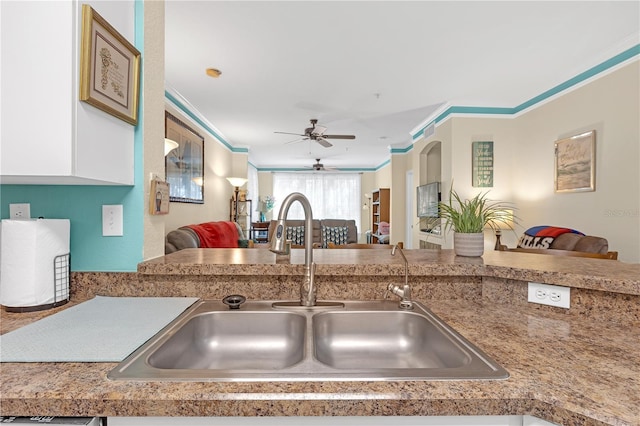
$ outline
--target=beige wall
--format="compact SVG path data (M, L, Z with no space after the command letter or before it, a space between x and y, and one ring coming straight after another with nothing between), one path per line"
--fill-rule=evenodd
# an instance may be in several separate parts
M179 110L170 103L165 103L166 110L192 127L205 139L204 159L204 204L177 203L173 201L170 205L170 213L165 216L165 233L184 225L199 223L210 221L229 220L230 200L234 189L225 178L232 176L237 177L246 177L247 171L247 154L232 153L229 149L202 128L193 122Z
M609 240L610 249L619 251L619 260L640 263L640 70L639 61L635 62L516 119L518 130L516 161L513 165L514 199L518 204L524 227L540 224L550 224L573 227L587 234L602 236ZM554 140L589 130L596 130L596 188L595 192L570 193L554 193Z
M158 176L164 179L165 170L164 161L164 19L164 1L145 3L144 14L144 50L142 71L144 108L141 109L144 139L143 149L144 209L143 220L144 232L143 259L149 259L164 255L165 218L161 215L156 216L149 214L148 204L150 188L151 176Z
M374 188L390 188L392 184L392 166L391 161L384 166L375 172L374 183Z
M427 139L420 139L414 142L413 149L407 155L413 171L413 186L416 187L427 182L426 178L427 174L423 170L425 166L421 162L421 152L429 145L437 141L441 143L441 150L442 162L440 167L441 185L441 189L443 193L443 199L445 194L451 186L453 171L453 160L454 156L452 152L453 147L452 138L452 120L448 120L436 127L435 132L432 136ZM420 240L439 245L443 248L452 248L452 238L445 238L444 235L438 235L428 234L420 231L420 227L414 227L413 232L413 248L420 248ZM418 222L417 212L414 212L413 217L414 224ZM416 204L416 195L414 194L413 203Z
M391 181L390 190L391 199L390 214L390 223L393 224L390 228L390 244L395 244L406 241L406 207L408 204L406 198L406 171L412 170L411 157L404 154L391 154Z
M514 169L521 161L515 151L519 140L516 129L517 125L513 119L497 118L493 119L477 118L453 118L451 122L452 130L451 134L452 140L451 182L443 186L443 198L449 199L448 194L452 182L457 192L464 198L469 198L480 192L487 192L490 199L512 202L518 207L513 195L512 188ZM492 188L473 188L472 183L472 145L473 141L494 141L494 183ZM513 232L506 230L503 234L502 242L508 246L515 247L517 240L524 229L518 229ZM485 250L492 250L495 245L495 236L491 230L485 230ZM450 243L452 239L452 234L444 234Z
M231 153L231 166L230 173L232 174L226 177L237 177L248 178L248 169L249 165L248 160L248 153Z
M233 190L225 177L232 176L247 177L247 154L235 154L190 119L174 106L165 100L164 63L164 1L145 3L145 31L144 78L144 150L145 207L149 197L149 185L152 174L164 179L165 174L164 151L164 119L165 109L189 125L205 138L204 204L171 203L169 215L151 216L145 208L144 221L144 259L153 258L164 254L164 235L170 231L184 225L215 220L229 220L229 203Z
M435 135L426 140L415 141L413 150L408 153L414 170L414 186L419 185L419 153L430 141L439 140L443 143L442 166L443 199L453 181L461 195L473 195L482 189L471 187L471 143L475 140L494 140L494 187L489 189L491 198L515 202L520 223L516 234L506 233L502 240L510 246L515 246L518 237L524 229L537 225L551 225L571 227L591 235L603 236L609 240L610 249L619 251L619 260L640 263L640 110L639 65L636 61L628 65L515 118L451 118L437 127ZM554 143L557 139L596 129L596 192L554 193ZM427 239L425 235L416 230L414 234L414 247L418 247L418 239ZM491 249L494 242L493 236L488 232L485 249ZM442 243L445 248L450 247L451 238L443 238ZM440 242L438 237L429 236L429 241Z

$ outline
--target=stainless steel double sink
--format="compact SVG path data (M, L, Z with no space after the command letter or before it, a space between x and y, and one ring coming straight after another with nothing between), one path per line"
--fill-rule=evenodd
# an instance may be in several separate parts
M249 301L236 310L231 310L221 302L205 300L196 303L111 371L107 376L113 380L226 381L417 380L466 380L505 379L509 376L507 371L418 302L414 302L414 309L410 311L400 309L395 301L344 301L342 307L326 307L278 306L272 301Z

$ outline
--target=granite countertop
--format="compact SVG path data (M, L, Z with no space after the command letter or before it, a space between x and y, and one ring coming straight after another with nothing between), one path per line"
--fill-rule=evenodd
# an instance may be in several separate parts
M503 305L497 306L465 301L445 301L429 307L459 332L486 352L510 372L510 379L490 381L306 382L237 383L109 381L105 375L117 365L113 363L0 363L1 415L126 416L186 416L267 415L271 416L320 415L487 415L530 414L561 424L591 424L640 425L640 330L610 323L592 323L558 314L529 311Z
M456 257L452 250L404 250L409 261L409 275L450 276L480 276L535 281L553 284L636 295L640 295L640 265L611 260L498 251L486 251L481 258ZM302 273L304 264L304 249L292 249L290 260L280 261L275 254L265 249L185 249L168 255L140 263L137 271L142 274L159 275L295 275ZM404 264L401 256L392 256L383 250L331 249L315 249L314 261L317 265L316 274L321 276L358 275L396 275L404 273Z
M640 425L640 328L618 321L597 321L578 315L568 315L556 310L540 310L525 304L494 303L488 298L477 300L441 300L423 303L510 372L510 379L481 381L396 381L243 382L239 383L110 381L106 376L116 363L0 363L0 415L114 416L264 416L509 415L528 414L566 425ZM492 268L518 274L550 273L560 279L564 273L596 278L585 286L603 285L609 267L609 278L631 294L638 284L637 266L608 260L602 261L591 259L575 272L577 263L567 264L563 259L538 261L527 254L503 253L506 257L485 254L480 263L455 259L445 253L424 255L406 250L409 261L430 260L420 265L411 264L412 270L429 275L445 274L459 265L477 273L494 273ZM281 268L268 253L223 252L203 250L192 253L178 253L141 264L139 269L145 273L178 273L182 261L182 273L231 271L235 266L224 266L223 257L242 264L242 255L257 256L244 259L256 275L264 265ZM382 257L375 263L368 254L327 254L316 255L316 260L343 266L351 258L352 268L368 274L374 271L389 272L388 266L398 266L397 259ZM74 301L67 305L45 312L21 314L1 312L2 333L80 302ZM526 264L547 263L529 271ZM281 273L297 268L286 264ZM293 252L292 260L295 265L298 254Z

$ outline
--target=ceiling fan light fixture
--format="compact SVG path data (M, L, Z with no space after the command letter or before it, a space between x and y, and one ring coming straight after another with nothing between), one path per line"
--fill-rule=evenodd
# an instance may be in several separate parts
M325 126L317 125L318 119L310 119L311 127L306 127L303 134L287 132L283 132L277 131L273 133L286 134L297 135L303 138L286 143L291 143L306 140L312 140L318 143L322 146L326 148L332 147L334 145L327 140L330 139L355 139L355 135L327 135L324 133L327 129Z
M211 77L214 78L219 78L222 73L219 69L213 68L207 68L206 70L206 74Z

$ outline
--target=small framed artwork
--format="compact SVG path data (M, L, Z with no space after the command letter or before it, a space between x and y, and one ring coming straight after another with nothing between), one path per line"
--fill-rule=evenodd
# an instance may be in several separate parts
M178 147L170 151L165 158L166 181L170 184L170 202L177 202L203 204L204 164L204 138L193 129L165 110L165 137L178 143Z
M494 154L493 141L476 141L472 143L472 187L493 187L494 167Z
M169 184L165 182L158 179L152 179L150 187L150 202L149 206L151 215L163 215L169 213L169 195L170 191Z
M80 62L80 100L88 103L99 109L108 113L133 125L137 125L138 117L140 66L140 52L119 33L89 5L82 5L82 30Z
M595 191L595 130L555 141L555 192L578 192Z

